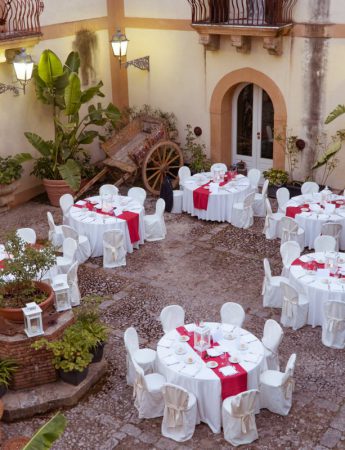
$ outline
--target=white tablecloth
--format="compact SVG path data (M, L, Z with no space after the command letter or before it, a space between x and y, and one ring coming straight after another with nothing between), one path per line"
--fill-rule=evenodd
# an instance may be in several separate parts
M299 226L305 230L305 246L310 249L314 249L314 240L320 235L322 224L327 222L340 223L343 227L340 239L340 248L345 249L345 208L336 208L334 214L317 214L313 212L303 212L295 216L295 219ZM321 194L313 194L315 195L299 196L294 197L287 202L287 206L298 206L307 203L313 203L321 201ZM335 200L345 200L345 197L334 195L331 197Z
M130 239L127 223L125 220L96 213L97 214L84 213L82 209L74 206L71 209L69 222L72 227L80 234L86 235L89 239L92 253L91 257L103 256L103 236L104 232L113 229L118 229L123 231L125 239L125 250L130 253L133 252L133 245ZM114 202L114 206L118 206L123 210L135 212L139 214L139 233L140 239L138 244L144 244L144 208L135 200L125 196L116 196ZM94 202L100 201L100 197L98 196L87 198ZM89 217L93 215L95 217Z
M193 195L193 191L200 186L201 180L198 184L198 178L204 177L204 183L211 179L211 173L197 174L185 180L183 187L183 211L187 212L193 216L197 216L199 219L217 221L222 222L226 221L231 223L232 209L234 203L243 201L247 194L249 194L252 190L250 183L248 178L238 174L238 179L229 183L228 186L220 187L218 193L210 193L208 200L208 205L207 210L202 210L194 208Z
M193 393L196 397L201 421L206 422L214 433L219 433L221 430L221 408L222 404L221 391L221 380L213 370L208 368L205 363L192 348L189 344L179 341L180 335L175 329L165 335L158 343L157 350L157 359L158 371L165 376L168 382L173 383L182 387ZM248 350L244 351L240 351L236 349L238 342L236 339L232 340L224 339L220 340L219 344L224 346L232 356L238 355L241 365L247 372L247 381L248 389L252 389L259 388L259 381L260 373L266 369L263 346L260 340L250 333L243 329L236 327L234 333L239 334L242 342L248 343ZM179 372L183 366L187 367L198 365L198 372L193 376ZM169 366L166 361L169 355L174 356L181 362ZM174 352L177 347L181 346L186 349L185 355L178 355ZM197 360L194 364L185 364L184 362L190 354ZM229 325L221 325L221 330L233 331L233 326ZM247 362L243 361L247 354L249 358L257 358L256 362ZM218 323L207 323L212 330L220 326ZM194 324L190 324L185 326L188 331L194 330ZM167 343L171 348L166 348Z
M300 293L304 293L306 295L309 302L309 310L307 323L313 326L321 326L324 318L324 303L329 300L336 300L345 301L345 284L341 282L336 278L331 276L317 276L316 271L313 275L309 275L309 273L300 266L296 266L292 265L290 269L289 276L290 282ZM301 256L302 261L309 261L314 260L325 261L325 255L322 253L309 253L311 254ZM339 256L344 262L340 264L345 267L345 253L339 253ZM325 280L328 280L329 284L326 284Z

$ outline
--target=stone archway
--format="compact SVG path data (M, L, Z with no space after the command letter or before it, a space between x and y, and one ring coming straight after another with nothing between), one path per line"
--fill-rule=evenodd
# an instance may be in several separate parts
M231 129L232 99L234 91L237 85L244 82L254 83L266 91L272 101L274 109L274 129L282 133L286 131L287 113L285 101L281 91L273 80L263 73L251 68L243 68L229 73L222 78L217 84L212 94L210 106L211 130L211 159L215 162L224 162L228 165L232 164L231 157ZM283 148L274 140L273 151L273 168L285 169L285 157Z

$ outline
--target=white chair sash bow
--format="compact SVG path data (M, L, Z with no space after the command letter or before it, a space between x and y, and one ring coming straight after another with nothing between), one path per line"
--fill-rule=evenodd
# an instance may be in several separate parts
M171 403L166 401L165 404L166 409L167 407L167 423L169 427L175 427L182 426L183 424L183 417L181 412L185 410L185 406L181 406L179 407Z
M327 328L329 332L335 332L340 331L341 327L341 325L345 326L345 319L333 317L328 316L327 319Z
M283 314L285 315L289 318L291 319L293 317L294 313L294 306L298 304L298 298L293 298L291 299L285 296L283 296L283 308L282 306Z
M295 386L295 380L291 377L289 377L286 381L282 387L283 387L284 395L286 400L290 399L294 390Z
M236 414L232 412L232 416L236 418L241 419L241 429L243 433L247 433L251 430L255 429L256 427L255 423L254 410L249 410L251 411L248 411L244 414Z

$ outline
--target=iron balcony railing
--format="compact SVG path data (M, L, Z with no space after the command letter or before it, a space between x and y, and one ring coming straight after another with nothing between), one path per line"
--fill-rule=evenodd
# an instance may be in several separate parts
M44 3L40 0L0 0L0 40L7 40L24 37L31 36L41 35L40 16L44 8Z
M191 6L192 12L192 24L216 25L243 26L274 27L287 25L292 23L292 16L293 8L296 4L296 0L187 0Z

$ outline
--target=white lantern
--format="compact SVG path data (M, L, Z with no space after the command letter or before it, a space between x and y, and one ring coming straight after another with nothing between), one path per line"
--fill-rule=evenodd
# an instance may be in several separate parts
M209 327L202 323L200 323L200 325L195 328L194 333L194 346L195 350L202 352L210 348L211 334Z
M13 64L17 79L22 85L25 93L25 86L32 77L33 70L34 64L32 59L30 55L27 55L25 49L21 49L20 53L16 55L14 59Z
M28 337L33 337L38 336L44 334L43 328L42 317L42 309L34 302L26 304L26 307L22 309L24 317L25 331Z
M72 308L71 304L70 295L70 290L67 281L62 281L62 280L52 285L55 295L55 299L54 304L56 311L60 312L68 310Z
M125 34L122 34L120 29L118 29L116 33L112 38L111 43L114 56L118 57L121 65L121 59L126 56L127 52L128 40Z

